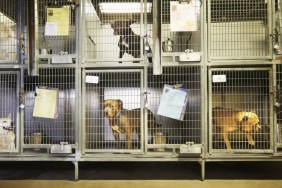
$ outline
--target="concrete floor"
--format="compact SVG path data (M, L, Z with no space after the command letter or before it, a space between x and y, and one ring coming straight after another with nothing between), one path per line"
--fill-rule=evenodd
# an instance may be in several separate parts
M79 162L79 181L73 181L74 175L74 165L70 162L0 162L1 167L0 172L0 188L20 187L23 188L28 187L33 188L57 187L62 188L67 187L100 188L98 187L121 188L157 187L181 188L214 187L219 188L223 187L234 188L254 187L257 188L282 188L282 162L211 162L206 164L206 181L200 181L201 177L201 166L195 162Z

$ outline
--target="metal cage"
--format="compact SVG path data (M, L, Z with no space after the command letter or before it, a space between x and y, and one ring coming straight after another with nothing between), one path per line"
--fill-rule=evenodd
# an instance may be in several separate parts
M170 66L168 67L163 67L163 74L158 76L154 75L152 68L148 68L147 85L147 100L146 107L151 111L152 111L156 119L158 125L152 132L158 135L159 134L163 135L163 141L154 141L153 138L157 136L151 134L147 131L148 139L147 143L149 151L172 151L173 148L178 148L182 145L184 145L188 142L196 144L201 144L201 130L202 132L201 123L201 112L202 108L201 103L202 100L201 95L201 66ZM157 115L157 113L161 99L163 90L165 84L173 86L180 85L178 86L182 88L188 92L188 102L186 107L183 121L179 120L172 119L164 116ZM149 125L151 120L148 120Z
M35 18L37 22L36 29L36 34L37 52L40 63L48 63L47 60L50 60L51 63L73 63L72 59L74 58L77 51L76 46L77 41L76 34L77 30L76 25L79 25L76 23L77 11L76 12L77 5L73 1L65 0L36 0L36 11L37 13ZM62 21L62 20L58 21L54 20L58 16L64 16L66 20ZM60 59L58 59L58 55L60 55Z
M276 68L276 79L277 81L276 96L275 100L276 104L276 112L277 126L276 124L277 132L277 138L274 139L277 141L278 150L281 151L282 145L282 113L282 109L280 105L282 97L281 94L282 76L282 67L281 65L277 65Z
M92 0L87 2L85 9L86 32L84 36L86 37L86 55L87 59L94 59L104 61L130 61L142 58L143 54L141 49L143 49L143 42L144 33L143 17L142 3L134 1L127 0L119 2L99 0Z
M163 52L185 52L185 50L191 50L194 52L200 52L201 50L201 8L202 4L200 0L182 1L184 2L178 1L163 0L162 3L162 48ZM178 22L177 18L182 18L190 17L192 20L186 20L187 26L189 22L192 28L182 28L176 28L177 24L173 24L170 22ZM181 8L183 4L185 9L186 7L186 11L182 12L181 11L177 12L177 8ZM180 5L180 7L176 6Z
M24 142L23 144L24 152L34 152L43 153L49 152L52 145L65 144L70 144L74 149L76 140L75 131L77 109L76 102L76 94L75 90L77 89L75 82L76 76L76 70L73 68L40 68L38 77L28 76L26 69L24 73L24 94L25 98L24 119ZM41 87L53 89L58 89L58 95L56 98L57 117L52 118L36 117L33 116L35 103L36 89ZM46 108L48 108L48 104L45 104Z
M20 124L19 117L19 98L18 96L19 92L20 76L19 71L0 70L0 127L0 153L5 152L17 152L19 147Z
M2 0L0 3L0 63L16 63L17 61L17 21L18 16L17 14L18 10L18 7L17 0Z
M120 152L124 151L131 152L141 152L143 145L143 119L142 102L142 88L143 70L120 70L84 70L83 77L83 119L84 123L83 134L83 148L85 153L96 152ZM109 104L112 111L110 113L107 109ZM125 117L127 122L128 123L123 122ZM113 116L109 114L114 113Z
M273 112L270 106L270 102L272 98L269 94L272 89L272 70L269 68L212 68L209 72L209 115L210 119L209 124L209 150L211 153L216 152L271 152L273 149L272 135L273 137L272 121L271 117Z
M272 39L270 36L272 33L272 21L271 17L272 3L275 1L253 0L241 0L237 1L231 0L212 0L208 1L209 15L208 19L209 57L210 60L225 59L272 59Z

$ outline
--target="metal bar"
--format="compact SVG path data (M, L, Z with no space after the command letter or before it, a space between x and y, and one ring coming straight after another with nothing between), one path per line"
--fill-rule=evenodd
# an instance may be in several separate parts
M28 71L29 75L34 76L38 76L39 72L38 71L38 67L36 59L36 52L37 46L36 42L37 36L37 28L38 24L37 15L37 0L29 0L28 3L28 40L29 58L28 63L29 61L29 66Z
M161 57L162 57L161 46L162 42L161 41L161 34L162 16L162 0L157 0L153 1L153 65L154 75L158 75L162 74Z

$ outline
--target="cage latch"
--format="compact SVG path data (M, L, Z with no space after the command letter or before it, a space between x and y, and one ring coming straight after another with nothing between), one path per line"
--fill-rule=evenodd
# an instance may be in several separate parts
M72 151L71 146L67 143L69 142L60 142L60 144L52 145L51 147L51 151L49 152L54 153L71 153Z
M199 154L201 153L202 145L200 144L194 144L194 142L186 142L186 144L180 145L180 152L181 154L190 153Z

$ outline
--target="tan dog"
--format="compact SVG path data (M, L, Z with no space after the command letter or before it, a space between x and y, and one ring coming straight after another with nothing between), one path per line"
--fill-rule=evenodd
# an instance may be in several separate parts
M120 134L123 133L126 135L127 147L127 149L132 149L132 145L133 133L137 133L139 137L139 142L140 140L140 132L141 122L140 118L141 116L140 109L136 109L130 110L123 109L123 103L121 100L117 99L107 99L109 100L104 100L104 112L106 113L106 117L108 118L110 126L111 126L115 140L118 141L120 140ZM155 120L149 119L153 117L153 115L149 115L148 117L148 121L150 124L148 125L149 129L152 128L152 124L155 124Z
M12 30L10 26L5 23L1 22L0 23L0 60L15 60L16 58L16 47L17 43L16 36L15 32Z
M231 144L229 140L228 133L238 130L242 131L245 134L249 144L251 145L255 145L255 141L253 139L251 135L252 132L256 132L260 130L262 128L259 124L259 119L257 115L253 112L239 111L232 109L218 107L214 108L213 108L212 112L213 120L213 125L219 128L220 132L223 137L227 149L230 150L231 148Z

